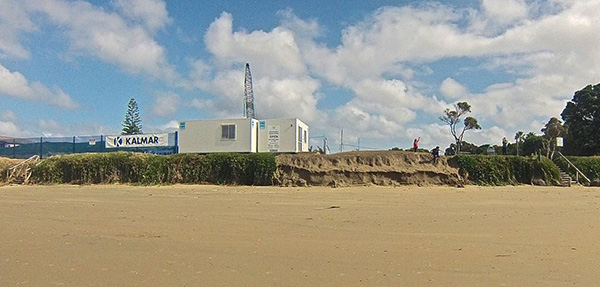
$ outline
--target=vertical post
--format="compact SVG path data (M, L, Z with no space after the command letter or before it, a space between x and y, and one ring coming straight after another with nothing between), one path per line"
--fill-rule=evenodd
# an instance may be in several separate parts
M175 149L174 149L176 154L179 153L178 138L178 131L175 131ZM258 143L255 144L258 146Z
M77 137L73 136L72 145L72 151L73 155L75 152L75 148L76 138Z
M100 148L100 152L104 152L104 146L105 144L103 142L103 135L101 135L100 138L100 145L101 143Z
M343 128L341 131L340 149L340 152L343 152Z
M43 159L43 137L40 137L40 154L39 152L40 159Z

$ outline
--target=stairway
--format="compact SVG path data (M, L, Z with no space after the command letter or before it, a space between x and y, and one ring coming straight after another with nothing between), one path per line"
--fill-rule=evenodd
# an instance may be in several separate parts
M573 180L569 174L561 170L560 169L561 181L561 186L568 187L569 187L573 184L577 184L577 182Z
M38 164L39 164L40 160L39 156L35 155L8 169L7 172L7 178L6 182L9 184L26 184L31 176L31 168Z

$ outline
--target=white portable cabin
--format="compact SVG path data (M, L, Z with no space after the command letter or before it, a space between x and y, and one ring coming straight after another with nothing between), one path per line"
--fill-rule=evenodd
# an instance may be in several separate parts
M267 152L295 153L308 151L308 126L298 119L275 119L261 120L242 118L244 119L202 120L180 122L178 143L180 153L204 153L227 152L239 152L244 153Z
M241 152L243 153L256 152L257 148L257 130L258 120L245 118L241 119L205 120L198 120L181 122L179 128L179 153L204 153L227 152Z
M260 121L258 133L259 137L258 148L258 152L283 152L290 153L308 152L309 146L308 140L309 134L309 129L307 124L296 118L290 119L269 119Z

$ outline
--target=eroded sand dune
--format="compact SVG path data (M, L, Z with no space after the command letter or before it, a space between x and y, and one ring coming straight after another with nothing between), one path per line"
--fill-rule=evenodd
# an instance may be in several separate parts
M357 152L351 152L328 155L321 155L312 153L292 154L280 155L276 157L277 164L279 171L277 184L288 186L332 186L375 185L448 185L454 186L463 182L456 168L449 166L444 156L434 165L432 155L425 153L418 153L399 151L367 151Z

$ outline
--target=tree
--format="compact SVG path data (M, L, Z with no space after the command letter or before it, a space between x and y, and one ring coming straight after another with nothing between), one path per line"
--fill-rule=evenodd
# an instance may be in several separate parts
M546 141L546 147L545 149L546 153L546 157L552 159L556 151L556 138L562 136L565 132L565 128L560 120L553 116L541 131L544 133L544 137Z
M458 102L455 106L453 111L446 107L443 116L439 117L440 120L448 124L450 128L450 131L455 140L456 144L456 154L460 153L461 147L461 143L463 139L465 131L473 129L481 129L481 128L476 119L472 117L466 117L463 122L462 130L457 130L457 126L460 121L461 117L466 114L471 112L471 106L466 102Z
M566 154L575 155L600 155L600 84L596 84L595 86L589 85L575 93L571 101L569 101L561 114L564 124L568 129L565 138L565 145L564 150Z
M539 152L541 152L545 149L546 141L543 137L532 132L530 132L525 136L522 147L523 153L525 155L529 155L536 154Z
M514 140L515 138L516 144L516 154L518 157L519 153L519 144L523 141L524 137L524 135L523 131L518 131L515 135Z
M138 106L134 98L131 98L128 104L128 107L122 127L122 135L143 134L142 130L141 119L140 119Z

